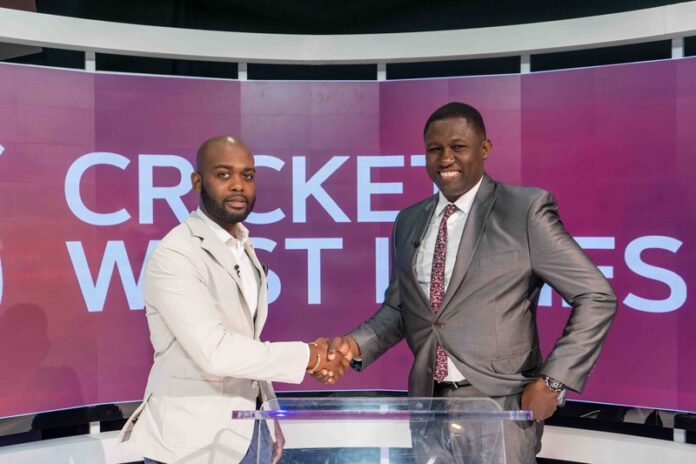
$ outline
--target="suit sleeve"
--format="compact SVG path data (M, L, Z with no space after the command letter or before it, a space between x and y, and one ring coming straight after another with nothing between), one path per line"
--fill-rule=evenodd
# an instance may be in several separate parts
M309 356L308 346L301 342L261 342L231 331L224 325L214 299L207 288L204 267L196 265L195 259L176 248L159 245L149 258L146 272L144 294L147 305L157 311L171 332L186 352L202 370L212 375L294 383L299 383L303 380Z
M401 310L401 299L399 289L399 281L396 263L398 250L396 245L399 217L398 215L393 228L391 242L392 264L389 285L385 293L384 302L371 318L349 333L356 341L360 349L362 361L360 365L360 370L366 367L404 338L404 325Z
M551 286L571 305L572 309L562 335L557 341L542 367L541 372L562 382L570 389L578 392L582 391L588 376L596 362L617 308L616 298L611 287L599 270L589 259L580 247L564 228L559 217L555 200L551 194L544 192L531 206L527 222L532 269L536 275Z

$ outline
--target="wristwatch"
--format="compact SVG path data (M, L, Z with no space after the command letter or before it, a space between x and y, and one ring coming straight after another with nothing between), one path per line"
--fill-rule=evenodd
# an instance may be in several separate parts
M557 403L558 407L564 406L566 397L566 389L565 385L561 382L551 377L547 376L543 376L547 389L554 392L558 393L557 399Z

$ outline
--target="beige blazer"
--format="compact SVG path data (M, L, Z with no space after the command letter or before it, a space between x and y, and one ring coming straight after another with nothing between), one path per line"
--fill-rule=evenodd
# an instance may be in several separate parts
M259 338L268 314L268 302L266 277L251 245L247 242L246 251L258 273L260 283L257 312L254 319L244 298L233 255L195 211L161 241L148 259L144 279L144 298L151 341L154 348L154 361L148 380L143 403L128 420L119 437L130 449L146 457L168 463L238 463L248 449L253 430L253 421L232 421L229 414L233 410L254 410L259 394L265 400L275 397L270 381L298 383L303 379L308 359L308 347L302 342L261 342Z

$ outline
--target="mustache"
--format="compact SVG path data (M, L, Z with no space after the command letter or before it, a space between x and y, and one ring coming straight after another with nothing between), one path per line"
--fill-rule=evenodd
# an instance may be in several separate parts
M248 199L245 195L237 193L238 194L233 194L225 197L223 201L227 202L228 201L243 201L248 203Z

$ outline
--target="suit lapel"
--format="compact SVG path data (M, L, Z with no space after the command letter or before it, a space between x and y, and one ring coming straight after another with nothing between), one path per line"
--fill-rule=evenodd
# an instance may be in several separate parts
M257 276L258 291L257 298L257 306L255 318L255 338L258 338L266 320L268 311L266 275L261 264L256 255L250 240L247 240L245 244L245 250L252 263Z
M209 253L223 268L230 276L236 284L240 295L240 299L244 302L243 306L246 315L251 323L252 321L251 314L248 303L244 297L242 289L241 280L237 273L235 267L237 263L230 251L222 241L217 237L206 223L193 212L185 221L191 230L193 234L201 239L201 247Z
M409 239L408 244L410 245L414 242L422 244L429 225L436 208L438 201L438 194L431 197L424 205L421 214L418 215L412 229L412 239ZM410 258L410 276L411 282L416 288L426 308L430 309L429 296L425 294L423 290L419 284L416 271L417 260L420 244L419 247L409 246L408 247L412 254Z
M441 306L441 311L437 314L442 314L464 279L469 268L485 228L488 217L495 202L495 183L484 173L483 180L475 199L465 225L457 254L454 268L443 300Z

